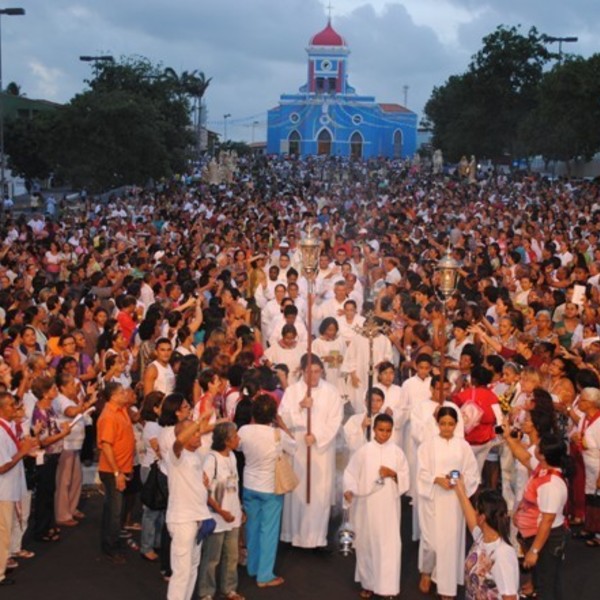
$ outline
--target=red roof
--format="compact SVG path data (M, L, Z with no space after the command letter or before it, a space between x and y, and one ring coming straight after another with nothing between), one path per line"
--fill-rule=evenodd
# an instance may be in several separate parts
M321 31L312 37L309 44L315 46L346 46L345 40L332 28L330 20L328 21L327 26Z
M409 113L413 111L411 111L405 107L401 105L393 103L383 103L379 105L380 109L385 112L405 113Z

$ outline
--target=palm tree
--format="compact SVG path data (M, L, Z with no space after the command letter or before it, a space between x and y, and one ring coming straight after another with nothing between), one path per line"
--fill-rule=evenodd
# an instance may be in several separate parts
M163 79L168 82L173 86L174 92L178 97L182 99L186 97L191 98L193 103L192 110L195 114L195 126L197 142L197 149L198 157L200 154L201 113L202 99L212 79L213 78L207 78L203 72L195 70L191 71L183 71L179 76L174 69L168 67L163 70Z

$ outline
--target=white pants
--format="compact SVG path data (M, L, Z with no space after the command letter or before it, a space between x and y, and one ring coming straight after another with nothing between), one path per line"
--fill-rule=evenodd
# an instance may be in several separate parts
M201 545L196 542L199 523L196 521L183 523L167 523L167 527L171 536L171 561L172 575L169 582L167 596L167 600L190 600L194 592L200 560L201 550Z
M22 540L27 528L30 516L32 496L32 492L28 490L19 502L15 503L15 518L13 519L13 523L11 535L11 546L10 550L11 554L19 553L22 549Z

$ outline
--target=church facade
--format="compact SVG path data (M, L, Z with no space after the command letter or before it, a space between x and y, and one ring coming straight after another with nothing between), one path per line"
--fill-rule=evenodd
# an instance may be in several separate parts
M323 30L312 37L307 48L308 62L307 82L300 89L298 94L281 94L278 106L268 111L267 154L314 155L324 155L363 158L380 157L399 158L410 157L415 153L417 141L417 115L400 104L386 103L377 103L374 97L359 95L348 83L348 58L350 51L344 39L336 32L329 21Z

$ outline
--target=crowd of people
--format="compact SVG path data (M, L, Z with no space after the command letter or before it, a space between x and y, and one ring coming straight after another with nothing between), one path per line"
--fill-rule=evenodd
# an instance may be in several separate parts
M0 586L12 584L19 561L35 558L22 539L59 544L62 531L81 522L82 463L95 466L104 498L99 548L112 564L126 564L128 547L158 566L172 600L225 598L243 600L238 590L238 566L243 565L260 589L285 584L275 567L279 542L326 553L335 541L327 537L332 507L347 506L355 536L356 576L362 598L400 594L402 494L411 497L413 540L419 540L420 591L452 599L463 584L468 598L562 597L562 568L568 530L591 550L600 547L600 193L595 183L550 181L535 176L482 172L476 182L431 175L398 160L354 161L255 157L239 160L233 184L209 185L194 175L177 177L150 191L134 188L104 203L87 198L80 211L64 210L57 218L39 214L5 215L0 260ZM442 303L436 264L448 247L460 267L456 291ZM319 266L311 286L303 273L300 240L310 232L321 241ZM279 494L276 473L287 459L298 480L293 490ZM371 342L364 333L365 318L378 329ZM346 465L342 478L336 478L340 455ZM467 528L474 543L466 552Z

